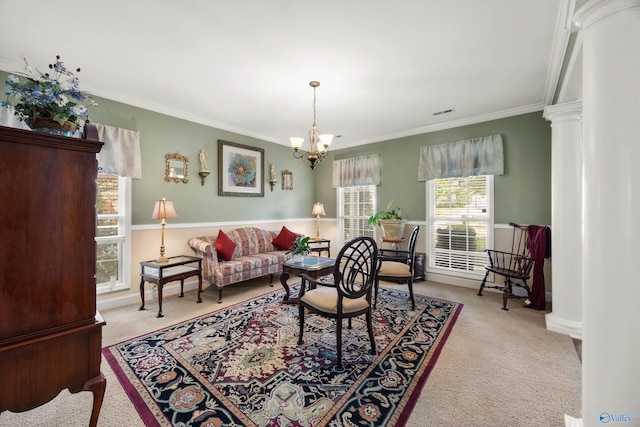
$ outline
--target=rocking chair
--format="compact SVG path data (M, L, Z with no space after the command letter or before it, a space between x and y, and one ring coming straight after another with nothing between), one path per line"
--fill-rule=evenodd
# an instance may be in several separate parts
M491 288L500 290L503 294L503 310L508 310L507 305L508 298L529 298L531 290L526 281L530 278L531 271L534 264L534 260L530 255L528 247L528 227L512 223L508 223L513 229L511 252L502 251L487 249L489 264L485 266L486 272L477 295L483 296L482 292L486 288ZM496 284L492 286L485 284L490 272L504 277L504 285ZM514 285L525 290L526 296L515 294L513 291Z

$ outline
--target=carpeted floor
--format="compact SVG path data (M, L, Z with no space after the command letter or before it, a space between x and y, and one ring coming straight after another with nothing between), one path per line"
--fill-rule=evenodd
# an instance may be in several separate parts
M416 293L461 303L464 307L431 375L408 421L407 426L564 426L564 413L581 418L581 368L579 359L570 337L547 331L545 327L544 312L523 308L518 300L509 301L509 311L501 311L501 294L486 292L484 297L477 297L477 290L429 282L418 282L415 286ZM103 335L103 346L112 345L253 297L269 291L268 278L230 286L225 291L223 304L217 304L217 292L210 290L204 291L202 304L195 304L195 292L185 293L185 298L165 297L163 305L164 318L156 318L155 301L148 302L146 311L137 311L138 304L101 312L107 322ZM92 401L91 393L71 394L64 390L54 400L34 410L18 414L5 412L0 415L0 426L62 425L71 427L87 425ZM102 369L108 381L106 394L98 425L102 427L145 426L104 357ZM406 286L388 284L389 288L406 290Z

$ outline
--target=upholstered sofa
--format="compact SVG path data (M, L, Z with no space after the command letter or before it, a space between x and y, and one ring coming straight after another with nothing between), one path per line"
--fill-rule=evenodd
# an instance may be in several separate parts
M270 274L270 285L273 286L273 274L282 272L282 265L286 260L291 259L292 255L285 252L297 235L283 227L280 233L252 227L242 227L233 230L222 232L222 230L216 235L198 237L190 239L188 243L197 256L202 257L203 278L218 288L219 302L222 302L222 291L225 286ZM279 246L274 245L274 240Z

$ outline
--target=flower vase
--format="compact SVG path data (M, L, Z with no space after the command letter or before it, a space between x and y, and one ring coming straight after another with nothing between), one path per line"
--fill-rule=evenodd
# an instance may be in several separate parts
M37 132L41 132L64 136L73 136L76 132L78 125L74 123L67 121L62 124L59 123L52 118L50 113L45 110L38 109L38 114L33 117L29 117L27 123L31 129Z

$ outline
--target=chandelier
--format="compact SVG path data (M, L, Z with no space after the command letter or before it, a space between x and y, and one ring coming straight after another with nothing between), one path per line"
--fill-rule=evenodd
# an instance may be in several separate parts
M308 84L313 88L313 123L308 133L310 145L310 151L306 152L300 149L305 139L301 137L291 137L290 140L294 150L293 155L296 158L309 160L311 169L313 170L318 162L323 160L328 153L328 149L334 137L332 134L320 134L316 122L316 88L321 84L316 81L312 81Z

